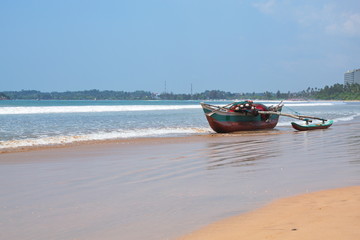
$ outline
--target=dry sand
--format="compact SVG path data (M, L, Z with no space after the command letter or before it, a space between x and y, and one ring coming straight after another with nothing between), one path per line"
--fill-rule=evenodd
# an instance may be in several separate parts
M243 215L230 218L210 225L200 230L181 238L183 240L233 240L231 239L262 240L282 239L291 240L318 239L335 240L355 240L360 239L360 186L351 187L322 191L278 200L260 209Z

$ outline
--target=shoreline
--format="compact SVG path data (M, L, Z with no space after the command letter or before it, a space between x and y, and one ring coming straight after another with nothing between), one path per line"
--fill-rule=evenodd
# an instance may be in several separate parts
M185 141L198 141L202 139L219 138L226 137L224 138L251 136L272 135L285 134L290 132L294 132L292 128L280 127L281 128L286 128L281 130L275 129L252 131L245 131L230 133L215 133L198 134L182 136L168 137L148 137L126 138L111 139L97 140L88 140L65 143L43 145L27 146L23 146L11 148L6 148L0 149L0 155L5 154L9 154L23 152L28 152L45 150L58 149L68 149L80 147L85 146L112 146L120 144L147 144L176 143L181 143Z
M315 239L320 239L335 240L339 239L348 240L360 239L360 186L350 186L348 187L319 191L278 199L258 209L236 216L224 219L206 226L187 235L181 237L176 240L198 240L202 239L211 240L230 240L237 239L258 240L269 239L267 240L284 239L292 240Z

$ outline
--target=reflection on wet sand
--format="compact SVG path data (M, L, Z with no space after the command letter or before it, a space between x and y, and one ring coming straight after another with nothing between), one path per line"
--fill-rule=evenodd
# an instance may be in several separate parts
M279 155L279 150L276 145L270 143L277 140L273 137L269 136L264 136L264 138L248 139L244 138L233 142L215 142L207 144L208 150L208 155L207 162L209 171L210 170L221 167L239 167L252 166L256 164L258 160L269 159L275 157Z
M356 124L358 125L354 125L354 129L351 133L351 135L348 135L346 136L347 142L346 146L348 153L349 156L352 156L352 159L348 160L350 161L350 163L356 164L360 164L360 124Z

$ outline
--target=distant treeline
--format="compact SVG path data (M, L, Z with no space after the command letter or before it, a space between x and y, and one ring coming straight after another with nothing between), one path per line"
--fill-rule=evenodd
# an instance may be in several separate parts
M322 89L314 88L309 88L300 92L290 93L292 92L283 93L279 91L275 93L267 91L263 93L234 93L217 90L208 90L202 93L188 94L183 94L165 93L157 94L147 91L136 91L132 92L118 91L108 91L92 90L78 91L56 92L42 92L34 90L8 91L0 92L0 100L9 99L16 100L198 100L221 99L251 99L270 100L281 99L285 100L290 99L319 100L360 100L360 85L358 84L345 85L341 84L335 84L332 86L326 86Z
M327 100L360 100L360 84L335 84L332 86L326 86L322 89L314 89L316 90L308 88L306 91L302 91L301 94L304 98L312 99Z

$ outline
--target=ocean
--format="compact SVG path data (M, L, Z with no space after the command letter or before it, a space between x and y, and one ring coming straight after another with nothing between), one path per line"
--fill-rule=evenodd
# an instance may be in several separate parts
M0 150L7 149L13 149L21 147L33 147L77 143L77 142L136 138L163 137L172 137L207 134L213 133L206 120L200 105L200 101L118 101L47 101L25 100L2 100L0 104ZM314 101L285 101L284 113L297 113L325 118L334 120L335 124L341 124L360 117L360 102ZM281 116L277 128L285 128L290 127L290 122L295 120ZM231 101L209 101L209 103L217 105L225 105ZM276 105L279 101L262 101L266 105Z

